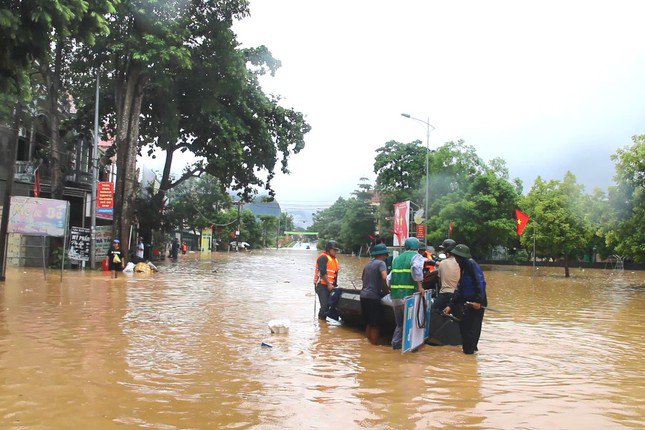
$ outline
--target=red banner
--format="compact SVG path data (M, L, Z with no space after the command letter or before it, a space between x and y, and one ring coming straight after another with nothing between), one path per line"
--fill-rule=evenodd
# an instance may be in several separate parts
M393 229L394 233L393 244L395 246L403 246L405 241L409 234L410 203L408 200L403 202L394 203L394 216Z
M111 182L99 182L97 189L97 208L113 208L114 196L114 184Z
M96 213L97 217L111 220L113 216L114 196L114 184L111 182L98 182L97 191Z
M416 227L416 237L421 240L425 240L426 231L426 227L425 224L418 224Z

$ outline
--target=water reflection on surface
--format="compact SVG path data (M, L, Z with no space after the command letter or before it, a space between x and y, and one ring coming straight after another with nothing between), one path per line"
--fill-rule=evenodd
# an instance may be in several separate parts
M642 428L645 424L643 404L645 390L643 333L645 299L642 273L573 269L571 280L563 278L563 269L486 267L491 307L501 312L487 311L478 356L464 356L458 347L424 347L418 353L402 355L384 346L372 347L359 330L320 324L314 319L312 277L315 251L272 250L248 253L216 253L212 257L193 255L162 265L159 275L110 277L100 273L66 272L63 284L53 275L45 282L39 269L12 269L0 298L0 411L3 428L111 428L125 425L153 428L445 428ZM366 260L341 255L341 285L357 281ZM273 318L291 319L289 335L270 335L266 323ZM273 344L273 348L260 347L262 340Z

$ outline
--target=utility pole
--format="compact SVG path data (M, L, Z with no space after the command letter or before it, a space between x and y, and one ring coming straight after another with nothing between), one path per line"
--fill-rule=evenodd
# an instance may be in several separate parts
M91 206L91 224L90 257L90 265L91 269L96 269L96 206L97 206L96 202L98 175L98 155L99 103L99 80L100 68L98 71L97 69L95 102L94 129L92 157L92 171Z
M6 161L7 165L7 175L5 185L5 193L3 203L2 217L0 223L0 282L5 281L6 267L8 223L9 222L10 206L15 170L17 152L19 137L20 117L22 113L22 102L19 100L16 105L14 112L14 116L12 124L11 137L9 141L9 155Z
M238 208L237 219L236 241L236 252L239 252L239 244L241 229L241 210L242 200L240 199L237 203Z

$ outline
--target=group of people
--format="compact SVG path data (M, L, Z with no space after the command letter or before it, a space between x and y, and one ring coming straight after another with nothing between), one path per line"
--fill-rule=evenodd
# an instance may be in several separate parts
M118 272L122 271L126 268L124 258L123 252L121 248L119 239L114 239L112 242L107 254L107 269L114 272L114 277L116 278ZM138 237L135 252L130 254L130 262L135 265L134 271L137 272L157 271L156 267L144 257L145 246L141 237Z
M392 302L396 325L391 343L393 350L402 348L404 308L404 298L417 292L424 293L424 267L436 267L438 293L434 299L432 307L459 322L463 353L472 354L477 351L485 309L487 305L486 282L481 268L473 258L467 245L457 243L451 239L444 240L439 249L446 256L438 262L421 244L417 238L411 237L404 241L404 251L391 261L388 248L383 244L376 244L371 248L370 255L374 258L363 268L360 300L367 338L373 344L377 344L384 319L384 311L380 300L389 293ZM314 281L315 290L321 305L317 318L324 320L334 314L333 307L334 292L337 287L339 265L336 255L339 249L336 243L332 241L326 244L324 252L320 254L316 262Z

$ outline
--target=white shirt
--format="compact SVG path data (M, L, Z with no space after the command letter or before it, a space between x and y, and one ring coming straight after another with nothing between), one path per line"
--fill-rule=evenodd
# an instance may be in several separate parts
M460 278L460 268L455 258L451 254L451 256L444 260L440 262L438 270L438 275L441 279L441 288L440 293L454 293Z
M141 242L139 242L137 246L136 256L139 258L143 258L144 256L144 244Z

